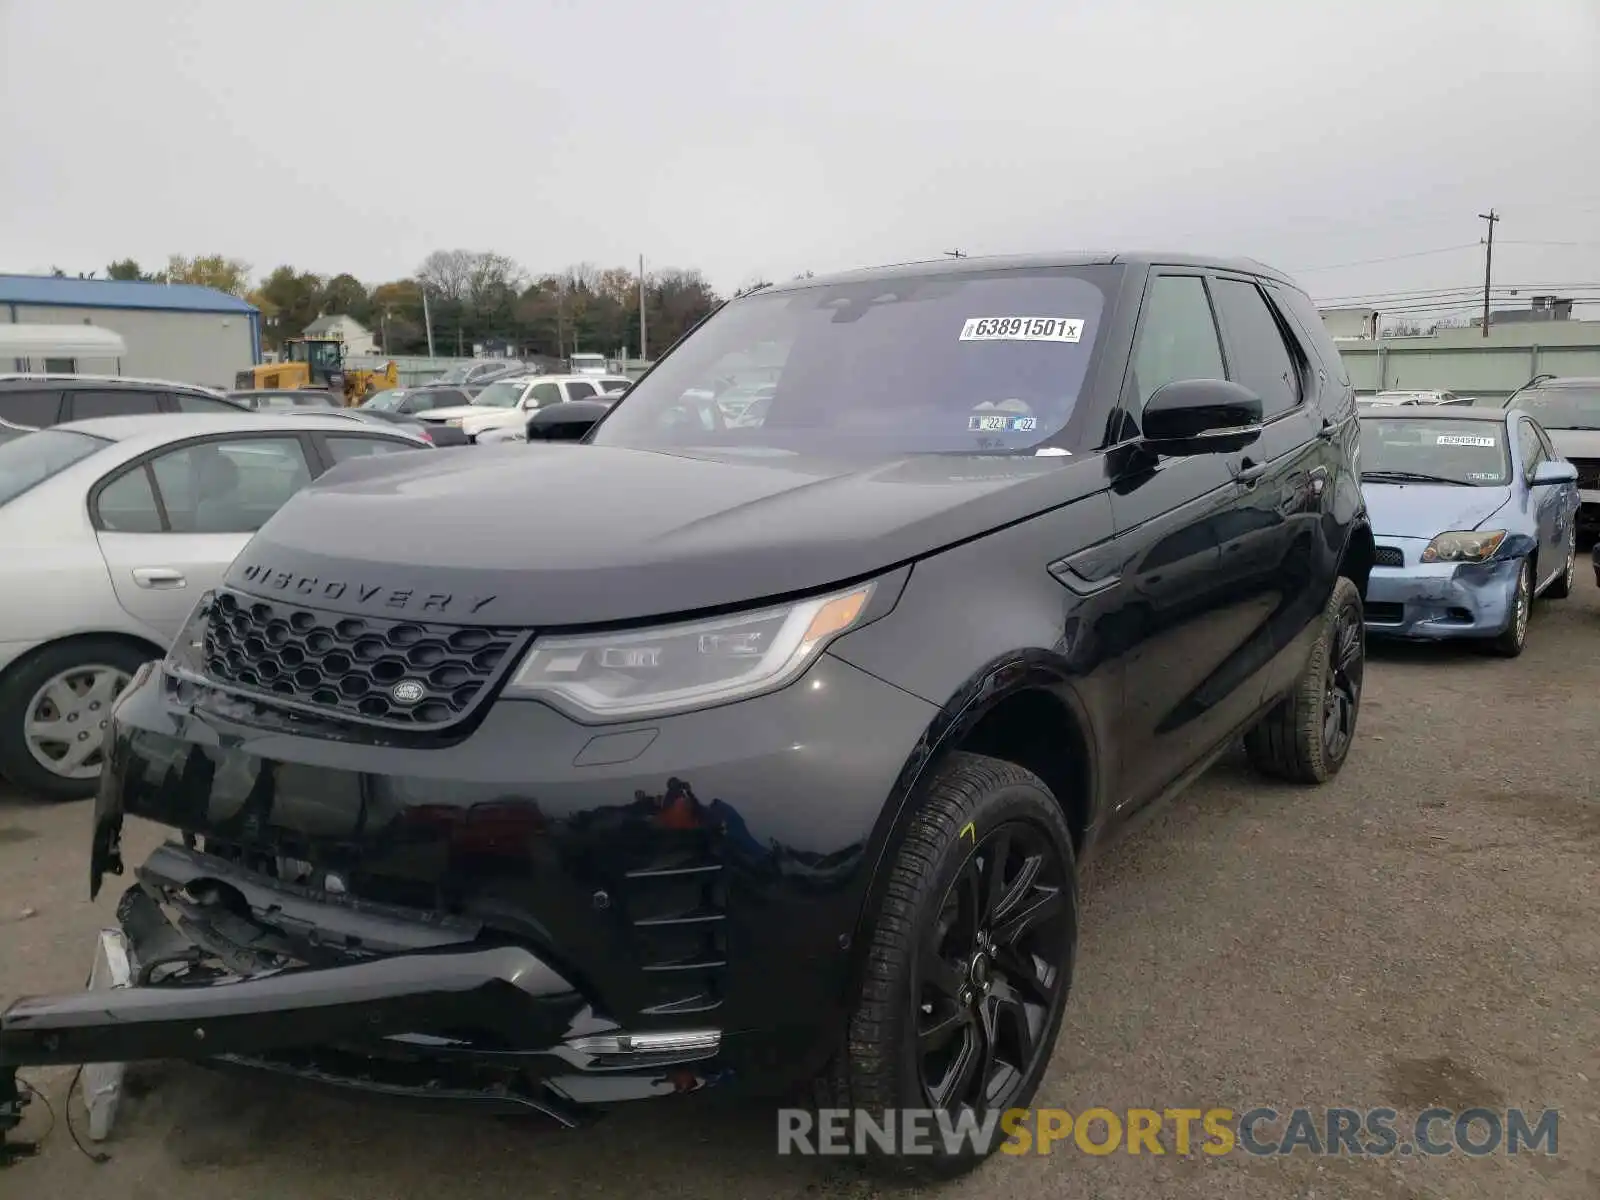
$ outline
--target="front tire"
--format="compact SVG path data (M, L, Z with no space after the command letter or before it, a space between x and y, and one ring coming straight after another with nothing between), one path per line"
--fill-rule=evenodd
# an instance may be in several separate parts
M100 775L102 749L113 703L135 673L152 655L122 641L100 638L87 638L53 644L27 659L0 680L0 773L31 798L55 802L82 799L93 795Z
M818 1107L850 1110L849 1129L860 1112L878 1123L905 1110L945 1110L952 1122L1028 1106L1048 1065L1070 988L1078 921L1076 864L1071 834L1057 800L1039 778L1015 764L972 754L955 754L936 773L900 842L867 946L862 990L850 1020L845 1044L817 1087ZM970 1171L1008 1139L998 1125L989 1145L946 1146L934 1125L930 1153L909 1153L903 1144L886 1154L868 1144L869 1163L900 1175L947 1178Z
M1322 626L1304 670L1294 688L1244 739L1249 760L1263 774L1295 783L1315 785L1328 781L1341 770L1354 738L1363 687L1365 639L1362 595L1352 580L1340 576L1321 618Z
M1525 650L1533 596L1533 570L1531 561L1524 557L1520 562L1506 629L1490 643L1491 650L1502 657L1515 658Z

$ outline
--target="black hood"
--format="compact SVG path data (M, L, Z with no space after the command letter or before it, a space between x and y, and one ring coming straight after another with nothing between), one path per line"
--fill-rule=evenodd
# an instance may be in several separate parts
M868 464L800 458L786 454L673 453L584 445L536 444L362 458L343 464L289 501L248 545L229 570L228 585L250 593L296 599L309 607L355 614L530 627L570 626L629 621L761 601L863 577L1104 488L1101 460L1024 456L922 455Z

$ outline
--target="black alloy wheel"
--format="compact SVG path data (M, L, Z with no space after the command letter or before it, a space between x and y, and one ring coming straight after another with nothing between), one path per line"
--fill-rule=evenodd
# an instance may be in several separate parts
M1334 762L1343 758L1353 738L1364 676L1364 629L1362 615L1358 610L1341 609L1335 625L1326 670L1327 676L1323 715L1323 745L1326 756Z
M919 950L914 1001L921 1083L929 1106L954 1112L966 1106L980 1111L1009 1108L1045 1047L1042 1039L1063 996L1065 973L1059 965L1070 951L1072 930L1067 867L1043 830L1022 821L1012 821L991 829L971 851L949 890Z

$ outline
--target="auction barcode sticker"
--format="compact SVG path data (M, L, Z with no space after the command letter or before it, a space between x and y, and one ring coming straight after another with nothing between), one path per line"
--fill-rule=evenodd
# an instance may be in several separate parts
M1497 443L1493 437L1478 435L1452 434L1442 434L1437 437L1436 444L1442 446L1494 447Z
M966 320L960 334L960 341L1010 341L1076 343L1080 341L1084 320L1053 317L976 317Z

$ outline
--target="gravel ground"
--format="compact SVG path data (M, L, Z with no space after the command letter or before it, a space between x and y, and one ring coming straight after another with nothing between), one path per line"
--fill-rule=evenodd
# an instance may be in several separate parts
M1391 1107L1410 1114L1428 1106L1561 1109L1557 1155L1331 1158L1087 1156L1074 1150L997 1159L941 1194L1148 1200L1171 1197L1505 1200L1600 1196L1600 750L1600 594L1584 568L1574 598L1536 606L1528 653L1512 663L1453 648L1374 648L1357 746L1337 783L1315 792L1261 784L1237 760L1222 763L1189 792L1104 853L1087 882L1079 976L1053 1065L1037 1103L1067 1107ZM68 1074L34 1070L59 1119L42 1156L0 1176L0 1193L37 1200L226 1200L230 1197L360 1198L561 1196L870 1197L880 1188L839 1163L776 1157L772 1111L658 1104L631 1109L579 1134L553 1134L510 1123L379 1108L175 1065L144 1069L101 1166L81 1155L60 1127ZM89 806L33 807L0 791L0 996L79 986L92 933L112 911L84 900ZM25 1131L43 1135L49 1116L35 1103ZM129 837L135 861L151 830Z

